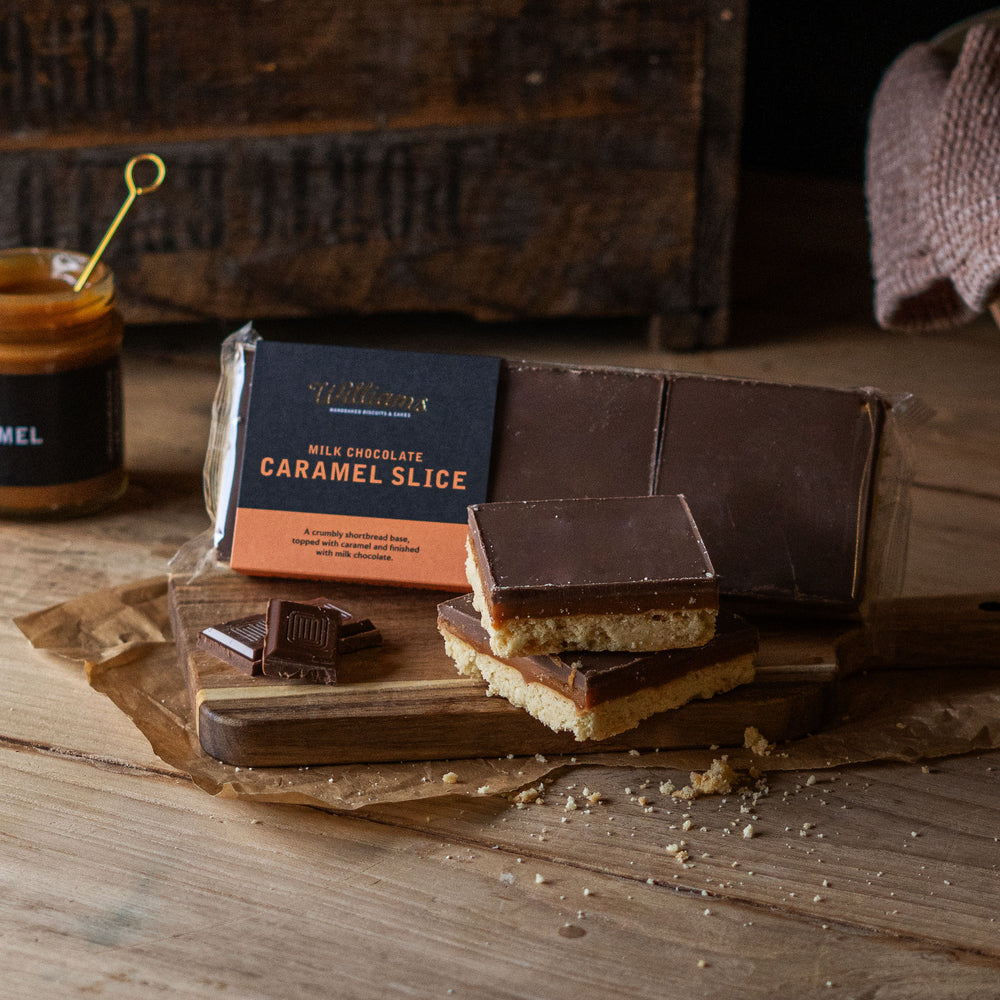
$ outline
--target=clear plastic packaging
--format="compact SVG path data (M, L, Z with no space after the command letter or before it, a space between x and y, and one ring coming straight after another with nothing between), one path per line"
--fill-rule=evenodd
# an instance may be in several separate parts
M824 440L828 440L830 452L843 456L846 450L835 434L864 427L869 418L878 424L877 434L858 437L865 456L847 463L853 471L854 500L821 516L839 518L840 535L857 543L847 543L848 559L857 563L857 572L845 572L841 591L831 600L813 593L799 594L785 584L756 593L736 587L730 592L734 608L752 615L855 619L876 615L879 604L900 594L906 566L913 464L910 432L928 417L928 409L909 393L889 394L876 389L832 390L826 387L793 386L794 392L782 394L780 384L716 376L700 377L686 373L628 369L632 372L656 375L670 384L684 382L697 393L701 380L746 390L747 424L764 411L754 413L754 404L762 399L759 389L777 390L770 395L805 400L823 417L828 396L850 397L832 405L828 437L814 427L819 453L800 473L817 481L832 473L823 466ZM255 346L261 338L250 324L228 337L222 346L220 383L213 408L212 428L204 468L205 505L212 520L211 559L227 563L239 486L242 435L245 425ZM791 491L789 502L794 529L798 532L796 558L815 562L824 559L822 531L818 531L816 545L811 544L810 525L819 514L807 508L806 499L816 491ZM801 431L793 418L782 422L773 408L766 410L779 450L785 440L790 454ZM704 488L713 459L710 447L700 456L695 447L691 473ZM730 488L740 489L741 458L738 448L729 452ZM767 465L747 461L746 480L767 477ZM660 449L667 439L668 404L665 413ZM505 370L515 376L522 366L510 363ZM761 545L761 537L747 537L748 546ZM799 455L784 456L786 470ZM866 416L850 417L854 405ZM758 515L765 519L772 511L762 507ZM731 409L727 419L738 425ZM564 476L553 488L566 485ZM503 428L499 411L497 427Z

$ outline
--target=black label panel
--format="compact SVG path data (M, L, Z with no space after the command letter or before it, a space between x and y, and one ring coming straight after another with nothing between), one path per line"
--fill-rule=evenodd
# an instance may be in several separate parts
M50 374L0 375L0 486L45 486L79 481L107 473L120 467L123 460L120 360L116 357L95 366Z

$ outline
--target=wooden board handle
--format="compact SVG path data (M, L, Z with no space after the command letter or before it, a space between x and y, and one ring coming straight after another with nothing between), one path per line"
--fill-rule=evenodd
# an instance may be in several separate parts
M867 627L843 638L838 647L838 659L843 674L859 669L879 669L949 667L1000 668L1000 593L981 593L949 596L902 598L876 605L872 610Z

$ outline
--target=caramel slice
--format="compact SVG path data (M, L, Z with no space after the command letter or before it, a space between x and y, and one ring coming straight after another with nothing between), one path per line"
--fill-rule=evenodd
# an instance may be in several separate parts
M713 637L718 606L718 588L712 564L684 498L677 495L494 503L470 506L466 571L476 605L496 655L553 653L569 649L646 651L702 645Z
M499 656L494 653L470 595L443 602L438 608L438 629L444 639L446 650L461 674L486 679L491 695L500 695L555 731L572 731L578 740L607 738L635 727L644 719L655 713L679 707L696 698L707 698L753 680L758 641L756 629L734 615L721 613L715 636L703 646L643 653L572 651L537 656Z

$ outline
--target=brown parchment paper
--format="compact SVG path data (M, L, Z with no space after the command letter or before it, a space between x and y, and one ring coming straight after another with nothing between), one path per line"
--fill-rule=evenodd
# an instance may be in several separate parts
M556 770L583 765L619 767L654 766L680 771L704 770L723 752L737 768L751 764L751 752L740 749L671 750L642 753L587 753L576 756L527 757L339 766L242 768L218 762L203 752L195 733L182 672L169 628L166 575L98 591L14 620L32 645L83 664L91 687L109 697L148 739L155 754L211 795L342 810L449 795L509 795ZM777 746L765 760L754 759L768 771L813 770L874 761L911 762L1000 747L1000 669L866 671L844 679L839 690L836 720L821 733ZM458 776L453 783L442 780L449 773Z

